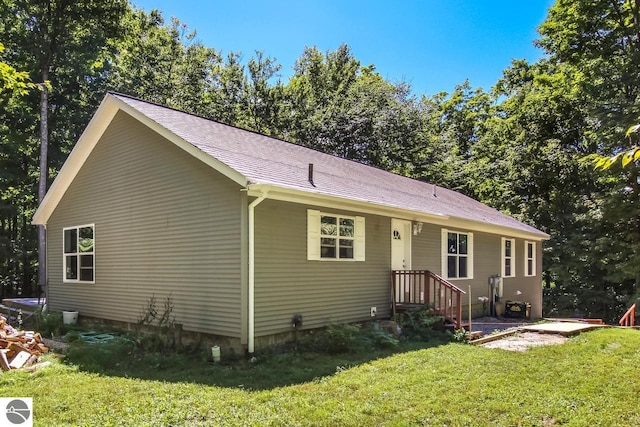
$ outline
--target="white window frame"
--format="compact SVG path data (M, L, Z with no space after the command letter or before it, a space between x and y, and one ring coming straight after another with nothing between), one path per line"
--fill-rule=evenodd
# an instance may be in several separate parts
M473 262L474 257L473 254L473 234L472 232L457 230L452 230L443 228L441 235L441 276L448 280L468 280L473 279L474 275ZM463 234L467 236L467 277L448 277L448 259L449 255L448 248L448 233ZM456 257L459 258L459 253Z
M307 259L317 261L331 261L348 262L365 261L365 218L358 216L352 216L332 213L309 209L307 212ZM336 223L339 224L340 219L350 219L354 221L354 237L336 236L323 236L321 228L321 218L324 216L336 218ZM336 258L321 257L321 242L323 237L336 238ZM340 250L339 245L339 239L347 239L353 241L353 258L340 258L339 253Z
M525 241L524 248L524 275L527 277L532 277L536 276L536 265L537 251L536 242L532 241ZM531 254L532 252L532 257L529 257L529 251L528 251L530 244L532 248ZM531 271L529 271L529 261L531 261Z
M516 277L516 245L515 239L502 237L501 242L501 277ZM511 252L510 256L507 256L506 249L506 242L511 242ZM506 262L508 258L510 261L511 271L509 275L506 274Z
M82 225L69 227L64 227L62 233L62 248L63 268L62 272L63 278L63 283L81 283L94 284L96 275L95 262L96 240L96 235L95 224L86 224ZM80 252L79 247L79 241L76 242L76 252L65 253L65 235L68 230L76 230L76 239L79 239L79 230L83 228L88 228L89 226L93 231L93 250L89 252ZM92 255L92 263L91 268L93 272L93 280L89 281L80 279L81 275L80 257L84 255ZM71 279L67 278L67 257L71 257L73 256L77 257L77 279Z

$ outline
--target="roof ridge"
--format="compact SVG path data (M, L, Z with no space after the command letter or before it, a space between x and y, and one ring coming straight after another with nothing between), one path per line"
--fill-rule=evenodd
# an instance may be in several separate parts
M396 173L375 165L368 164L352 159L345 158L335 154L327 153L316 148L299 143L289 141L279 137L265 134L257 131L226 123L220 121L215 119L158 103L159 102L148 101L138 97L114 91L108 91L108 94L113 95L120 96L162 108L191 116L200 119L215 123L235 129L253 134L260 137L267 138L286 144L315 152L319 154L340 160L350 162L362 166L372 168L385 173L398 177L412 180L431 185L435 185L446 190L447 188L436 184ZM450 191L456 191L448 189Z

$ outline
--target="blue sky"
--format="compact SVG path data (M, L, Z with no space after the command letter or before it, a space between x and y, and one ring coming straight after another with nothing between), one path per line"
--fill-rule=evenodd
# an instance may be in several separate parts
M242 52L246 62L256 50L262 51L283 66L280 73L284 82L288 80L295 62L306 46L317 46L321 51L334 50L343 42L350 46L355 57L364 65L374 64L381 75L393 82L403 80L411 83L414 93L431 95L443 91L450 92L467 78L472 86L489 90L502 75L513 59L526 59L533 62L542 56L542 51L534 47L533 42L537 37L536 29L544 20L553 0L410 0L297 0L269 1L133 0L143 10L160 9L167 20L173 16L197 31L198 39L208 46L224 52Z

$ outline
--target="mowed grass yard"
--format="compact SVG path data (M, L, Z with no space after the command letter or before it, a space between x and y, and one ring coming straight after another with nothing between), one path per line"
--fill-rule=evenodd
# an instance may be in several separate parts
M326 365L332 360L342 363L347 359L325 359L317 362L312 356L296 353L266 356L256 364L237 362L235 366L210 366L205 363L193 367L193 372L182 366L186 381L161 362L146 369L166 373L164 381L147 379L126 369L92 373L71 364L58 362L35 372L10 372L0 376L0 395L4 397L33 397L35 425L128 425L132 426L193 425L309 425L330 426L441 425L542 426L546 425L605 426L640 426L640 331L611 328L584 333L569 340L567 344L535 348L523 353L452 343L392 355L351 366L337 365L332 374L282 387L282 371L307 367L312 375L315 362ZM224 372L224 368L245 383L254 375L262 376L261 390L249 390ZM214 385L216 375L227 376L219 381L227 386ZM272 388L265 382L273 374Z

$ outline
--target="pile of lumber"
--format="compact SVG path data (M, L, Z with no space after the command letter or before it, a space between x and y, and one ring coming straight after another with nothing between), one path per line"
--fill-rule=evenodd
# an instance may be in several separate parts
M41 354L47 352L48 348L43 344L42 339L39 333L32 331L21 331L17 330L8 324L6 318L0 315L0 367L4 372L13 369L19 369L37 362Z

